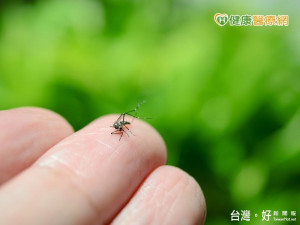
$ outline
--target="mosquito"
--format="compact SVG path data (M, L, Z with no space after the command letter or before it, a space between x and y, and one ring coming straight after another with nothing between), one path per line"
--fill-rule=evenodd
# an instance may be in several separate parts
M125 112L121 113L117 120L114 123L111 127L115 128L116 130L110 133L113 134L121 134L121 135L119 139L120 142L121 138L122 138L124 131L129 138L128 130L133 136L135 136L126 125L128 125L132 123L127 121L126 122L125 117L126 115L133 116L131 117L142 119L152 119L150 118L145 118L137 117L136 115L132 115L132 113L137 113L138 108L139 110L140 105L144 104L147 101L143 100L145 101L139 102L135 109ZM127 130L127 131L123 128L125 127Z

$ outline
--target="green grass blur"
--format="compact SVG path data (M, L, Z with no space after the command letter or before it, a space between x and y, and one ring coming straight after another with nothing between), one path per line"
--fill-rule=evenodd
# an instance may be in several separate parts
M263 209L278 210L300 210L300 41L300 25L299 2L269 1L250 1L246 2L230 1L201 1L161 0L145 1L115 0L13 1L5 0L0 5L0 108L5 109L28 105L48 108L64 116L76 130L81 128L94 119L105 114L122 112L133 108L144 98L148 102L141 107L140 115L155 118L149 122L157 129L164 138L168 147L168 163L179 167L194 176L201 186L206 198L208 211L207 225L230 224L230 213L234 210L248 209L259 214ZM289 14L290 23L289 27L220 27L213 21L214 13L240 14L254 14Z

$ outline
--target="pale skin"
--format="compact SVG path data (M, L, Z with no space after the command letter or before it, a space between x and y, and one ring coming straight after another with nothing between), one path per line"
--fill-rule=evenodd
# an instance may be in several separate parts
M69 124L60 116L47 110L36 108L19 108L0 112L0 225L12 224L33 225L54 225L110 224L117 225L124 224L137 225L150 224L191 225L204 223L206 212L205 200L200 187L196 181L185 172L178 168L165 165L167 156L164 142L160 135L148 124L136 118L128 127L136 136L124 135L119 142L119 135L110 135L114 130L111 126L119 115L110 115L99 118L75 133Z

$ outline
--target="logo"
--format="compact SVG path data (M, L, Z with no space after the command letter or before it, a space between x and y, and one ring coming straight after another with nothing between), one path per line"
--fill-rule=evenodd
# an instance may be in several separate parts
M229 22L230 27L231 26L288 26L289 24L289 16L287 15L232 15L228 16L227 14L215 13L214 18L215 22L220 26L224 26Z
M226 14L217 13L216 15L215 13L214 19L216 23L220 26L222 26L226 25L226 24L228 21L228 15Z
M252 220L256 222L258 221L275 222L280 222L285 221L296 222L297 220L296 215L296 211L294 210L290 211L286 210L281 211L275 210L277 211L267 210L262 210L261 214L255 213L253 218L253 213L250 212L250 210L233 210L230 215L231 215L231 222L240 221L246 221L248 222Z

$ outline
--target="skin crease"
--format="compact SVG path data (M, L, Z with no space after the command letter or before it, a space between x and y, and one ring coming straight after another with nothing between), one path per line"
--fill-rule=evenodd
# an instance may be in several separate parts
M21 108L0 112L0 126L4 127L10 131L0 133L0 137L8 137L2 139L3 147L1 151L0 164L7 165L0 167L2 174L8 174L5 181L0 188L0 224L79 224L188 224L204 224L206 210L204 196L197 182L185 172L177 168L169 166L164 166L167 156L164 142L158 133L150 126L144 122L137 119L128 127L136 136L123 135L121 142L118 135L110 135L114 130L111 126L119 115L111 115L102 117L75 133L64 119L52 112L31 107L28 114L24 113L27 109ZM12 159L15 154L25 155L27 164L17 158L8 164L3 163L7 157ZM18 168L17 172L9 173L14 168ZM10 123L4 122L10 117ZM10 152L6 149L15 149ZM13 121L26 121L21 123ZM23 143L36 143L26 145Z

